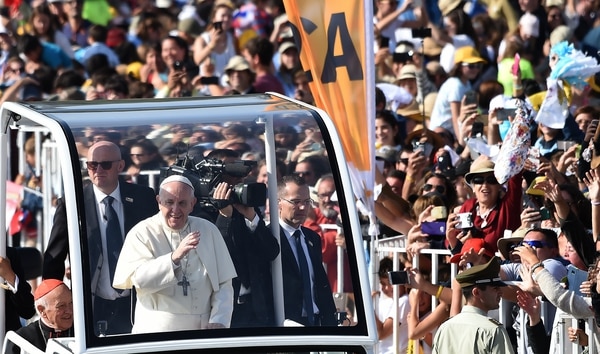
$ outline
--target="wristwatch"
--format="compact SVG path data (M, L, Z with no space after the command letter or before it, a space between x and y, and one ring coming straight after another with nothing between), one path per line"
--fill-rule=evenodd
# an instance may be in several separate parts
M544 264L542 262L538 262L532 266L530 270L530 274L531 274L533 279L535 280L535 270L541 267L542 268L544 268Z

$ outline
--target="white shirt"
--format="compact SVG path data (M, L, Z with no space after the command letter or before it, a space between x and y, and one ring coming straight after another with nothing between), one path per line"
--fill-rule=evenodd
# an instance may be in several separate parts
M99 278L95 294L106 300L114 300L120 297L125 297L129 295L129 291L125 291L120 294L112 287L110 276L109 265L107 259L104 255L108 254L107 248L106 233L107 221L104 200L108 195L100 191L94 184L93 188L97 206L97 216L102 242L102 251L103 259ZM124 218L123 205L121 201L120 188L118 185L117 188L110 194L114 199L112 205L118 217L122 235L125 235L124 228Z

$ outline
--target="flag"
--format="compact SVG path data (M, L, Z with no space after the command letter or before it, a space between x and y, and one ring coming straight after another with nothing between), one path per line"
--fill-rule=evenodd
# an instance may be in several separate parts
M284 5L298 45L301 63L309 78L309 85L317 106L327 112L334 122L341 139L353 183L353 190L356 197L365 207L371 219L371 235L376 234L373 191L375 183L374 170L375 157L374 148L375 94L372 5L370 1L353 0L335 1L311 0L284 0Z

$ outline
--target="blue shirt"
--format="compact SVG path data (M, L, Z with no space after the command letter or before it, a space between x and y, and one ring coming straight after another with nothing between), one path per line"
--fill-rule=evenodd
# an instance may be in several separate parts
M71 58L58 46L54 44L45 42L40 42L42 48L41 59L45 64L54 69L63 68L72 68L72 63Z

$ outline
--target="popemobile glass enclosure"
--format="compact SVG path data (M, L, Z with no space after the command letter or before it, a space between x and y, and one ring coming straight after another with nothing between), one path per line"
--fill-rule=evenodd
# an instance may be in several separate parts
M23 165L23 141L34 136L36 142L37 169L43 186L39 192L43 202L43 210L38 218L38 248L43 254L49 238L57 199L62 197L66 206L70 275L64 279L73 292L74 337L49 339L46 352L71 353L198 352L214 353L237 352L253 353L290 352L371 353L377 338L362 234L349 174L339 138L331 119L322 111L278 95L265 94L206 98L73 102L5 103L1 109L2 130L0 147L2 156L10 156L0 170L0 176L4 182L0 191L0 203L8 216L14 207L6 186ZM157 190L160 181L168 174L184 174L193 181L200 208L211 208L210 201L212 190L221 174L242 166L244 178L236 192L242 201L260 209L268 228L280 243L280 228L278 222L277 167L286 161L321 156L319 170L333 176L339 212L338 223L319 225L324 231L344 235L347 248L337 250L337 292L331 292L337 310L335 326L292 326L285 318L281 254L272 262L274 326L190 330L136 334L104 334L101 323L93 323L93 296L83 191L85 185L90 183L86 166L87 149L97 140L108 140L127 146L140 137L145 137L159 147L166 147L159 152L167 163L161 168L140 171L132 176L123 171L121 183L142 183ZM246 152L242 157L245 162L223 163L219 161L204 161L201 155L223 146L234 149L234 144L220 145L220 141L239 126L251 134L243 141ZM294 132L302 139L309 133L314 142L297 156L275 139L276 132ZM11 331L6 337L31 352L36 352ZM258 179L259 166L266 163L267 181ZM123 149L122 155L127 162L131 150ZM319 196L313 190L311 198L316 206ZM0 250L4 256L6 240L1 240ZM266 188L256 188L256 183L266 183Z

